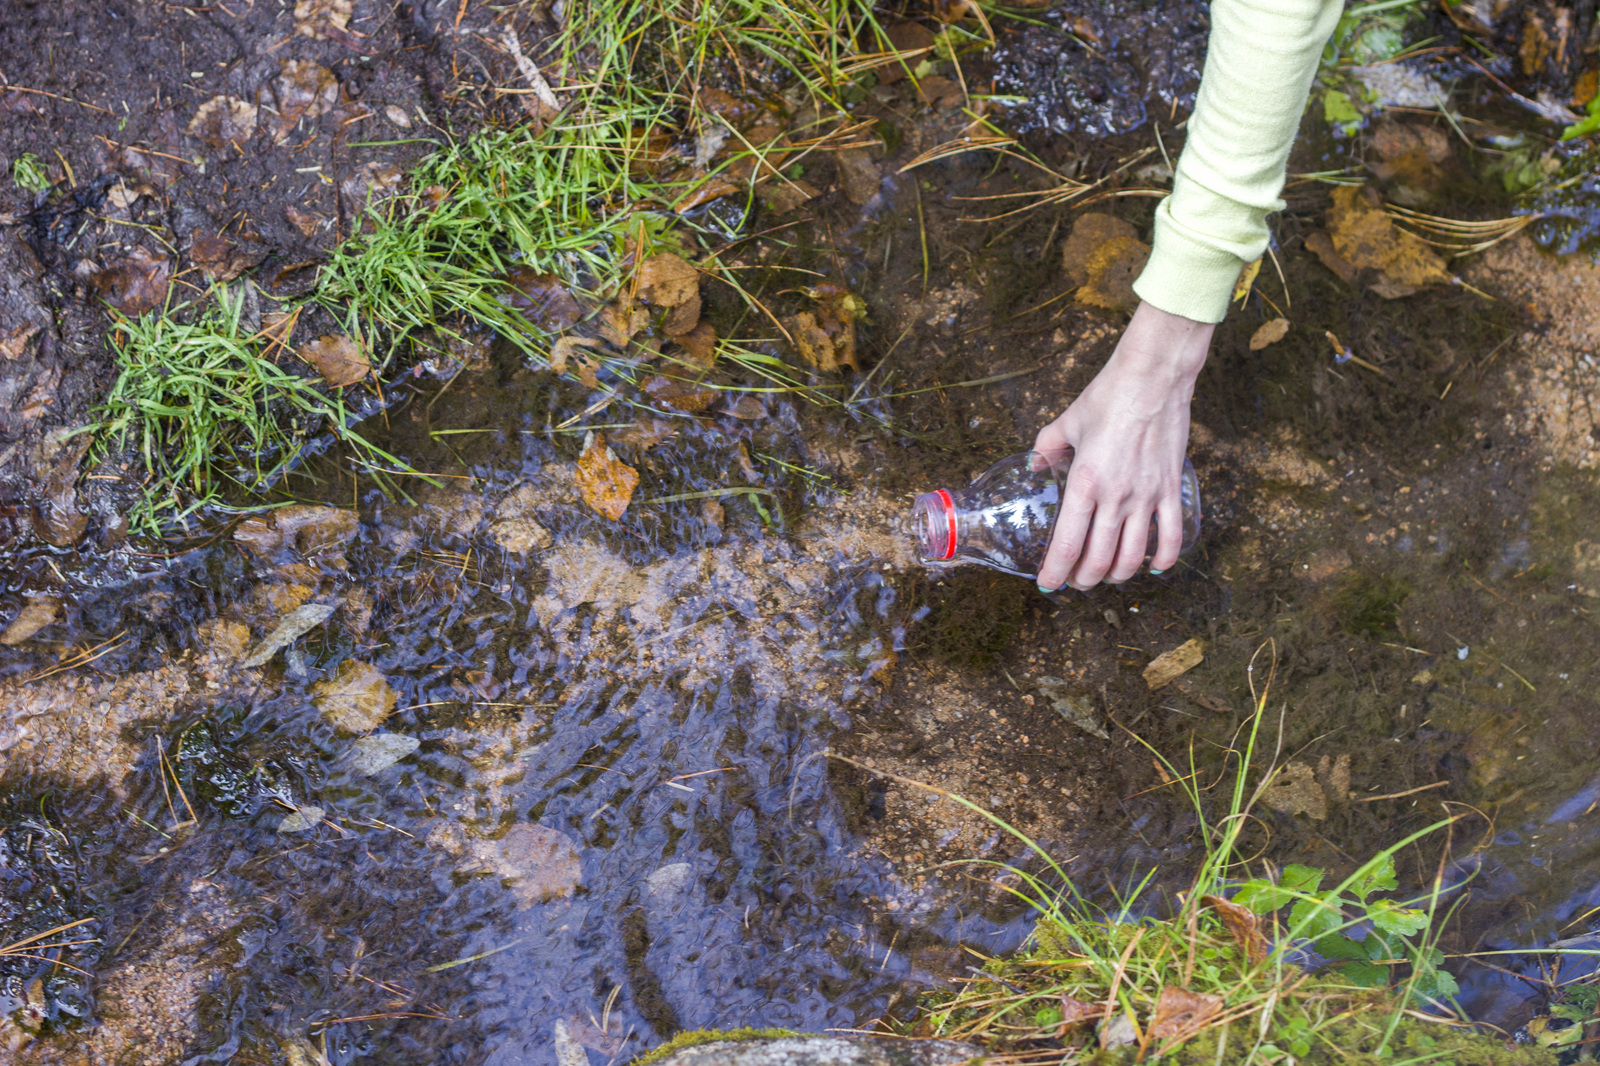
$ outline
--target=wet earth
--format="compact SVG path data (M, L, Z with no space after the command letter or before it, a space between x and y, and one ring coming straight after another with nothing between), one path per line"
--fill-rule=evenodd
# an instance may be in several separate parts
M1182 889L1197 821L1140 739L1208 781L1262 692L1281 778L1264 793L1254 842L1270 859L1340 869L1444 816L1459 820L1404 854L1403 877L1463 888L1445 940L1451 952L1524 948L1587 936L1600 904L1597 620L1600 604L1600 424L1596 415L1599 266L1534 226L1414 287L1338 251L1371 216L1343 187L1296 177L1274 222L1274 255L1222 328L1196 394L1191 450L1207 508L1202 548L1168 579L1048 598L1008 575L917 565L905 521L913 494L966 480L1027 443L1094 375L1126 318L1115 272L1084 262L1094 226L1142 242L1192 95L1204 8L1176 4L1165 21L1067 5L1005 35L985 76L1004 95L1045 78L1055 89L996 117L1057 173L1101 186L994 221L1017 202L976 199L1056 184L1014 158L929 152L966 130L960 97L883 83L854 105L884 144L816 164L816 202L748 219L734 262L784 317L807 305L793 274L806 270L864 298L859 373L819 374L807 393L733 379L695 412L619 402L538 369L487 335L447 373L414 376L372 437L432 477L387 490L334 451L307 463L274 490L282 508L166 545L126 537L124 470L86 465L77 427L109 378L102 298L135 314L207 275L286 295L345 232L352 203L417 160L422 132L513 118L501 26L538 33L536 16L469 3L178 6L0 4L0 157L34 153L71 195L1 202L3 364L0 623L0 1047L28 1062L621 1063L687 1027L867 1028L986 954L1018 945L1031 924L988 859L1028 866L1028 850L933 787L977 802L1060 858L1085 892L1111 892L1156 869L1159 888ZM1391 107L1346 139L1309 120L1292 174L1350 168L1390 201L1454 218L1511 216L1495 138L1558 136L1481 79L1451 80L1468 132L1434 110ZM1466 1010L1509 1030L1536 1010L1528 960L1456 961ZM579 461L593 433L639 473L631 507L615 522L586 503ZM794 365L796 353L709 278L706 315ZM1145 668L1193 640L1204 660L1156 690ZM1141 65L1154 26L1174 43L1160 70ZM1561 80L1549 70L1508 77L1529 96Z

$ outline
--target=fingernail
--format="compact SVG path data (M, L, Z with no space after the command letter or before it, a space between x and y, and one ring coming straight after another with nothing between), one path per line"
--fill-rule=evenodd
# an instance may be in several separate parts
M1049 595L1059 590L1046 588L1041 582L1037 584L1038 591L1042 594Z
M1153 576L1157 576L1161 575L1165 571L1160 569L1150 568L1149 573Z

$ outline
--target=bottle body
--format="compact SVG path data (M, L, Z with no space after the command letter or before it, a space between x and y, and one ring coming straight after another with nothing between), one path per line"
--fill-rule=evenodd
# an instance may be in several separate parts
M1032 451L1009 457L980 475L964 490L941 489L918 496L913 507L913 529L923 561L948 563L973 562L1014 575L1035 578L1053 533L1062 492L1072 460L1070 448L1062 457L1051 460ZM1183 551L1188 552L1198 540L1201 512L1198 482L1191 464L1185 459L1181 483ZM1157 525L1152 518L1145 557L1153 556L1157 543Z

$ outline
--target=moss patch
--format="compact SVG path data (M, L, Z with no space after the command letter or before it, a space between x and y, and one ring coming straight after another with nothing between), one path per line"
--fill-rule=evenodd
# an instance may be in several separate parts
M669 1041L634 1060L629 1066L649 1066L682 1049L717 1042L741 1041L784 1038L799 1035L794 1031L779 1029L740 1028L728 1030L691 1030L680 1032Z

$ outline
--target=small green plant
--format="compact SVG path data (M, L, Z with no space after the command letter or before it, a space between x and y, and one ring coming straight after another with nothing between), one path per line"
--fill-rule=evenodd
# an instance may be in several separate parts
M1235 773L1220 810L1207 800L1197 772L1182 777L1167 763L1172 782L1185 790L1200 817L1204 854L1189 889L1166 917L1138 916L1167 910L1145 896L1154 871L1131 892L1098 907L1078 892L1059 865L1024 835L969 801L944 793L1033 848L1045 865L1038 873L990 862L973 863L1001 871L995 883L1031 906L1039 916L1028 951L989 960L973 978L925 997L920 1015L905 1027L914 1034L975 1040L1025 1060L1112 1064L1159 1060L1172 1063L1376 1063L1385 1061L1529 1064L1550 1061L1543 1049L1513 1048L1461 1026L1448 1000L1456 988L1433 941L1439 889L1435 884L1423 908L1377 895L1397 888L1394 853L1449 822L1428 827L1387 848L1329 890L1325 870L1288 865L1274 877L1250 875L1239 846L1261 786L1272 777L1251 772L1267 698L1263 692L1230 755ZM1308 946L1335 961L1313 972L1303 966Z
M1405 986L1409 994L1426 999L1446 1000L1459 990L1453 976L1439 967L1444 957L1428 938L1432 922L1430 912L1373 896L1378 891L1393 891L1397 886L1392 851L1385 850L1336 888L1321 892L1326 871L1301 865L1284 866L1277 882L1254 878L1241 885L1232 900L1259 915L1277 917L1281 908L1290 907L1287 922L1276 922L1294 940L1302 940L1330 963L1329 970L1357 987L1384 987L1394 983L1395 967L1409 964L1411 975ZM1356 929L1364 931L1361 940L1349 934Z
M205 505L225 507L221 488L227 480L250 492L259 491L300 455L315 436L326 431L349 443L359 459L393 468L405 465L346 427L350 414L339 391L328 392L313 379L282 368L264 353L264 338L243 333L239 325L244 300L219 286L213 290L214 303L187 323L168 313L117 319L117 377L100 410L102 421L95 425L102 456L111 445L135 447L150 474L145 494L130 516L133 526L154 535Z
M14 160L12 168L12 180L19 187L30 193L37 195L49 190L51 184L42 161L32 153L23 153Z

